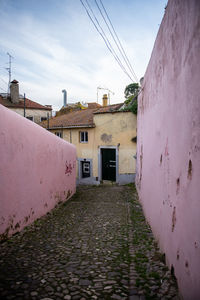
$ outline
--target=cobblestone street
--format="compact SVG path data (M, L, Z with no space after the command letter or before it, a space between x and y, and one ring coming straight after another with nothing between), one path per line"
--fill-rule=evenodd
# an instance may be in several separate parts
M50 213L0 245L0 291L1 299L36 299L44 300L107 299L130 299L134 300L145 299L179 299L175 279L170 273L164 262L164 256L159 252L149 227L145 222L140 205L137 200L137 196L133 186L108 186L92 187L78 187L77 192L69 201L57 207Z

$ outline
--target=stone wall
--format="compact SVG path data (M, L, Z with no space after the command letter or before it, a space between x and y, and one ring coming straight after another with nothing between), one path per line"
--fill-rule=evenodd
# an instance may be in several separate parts
M0 106L0 155L1 159L0 168L0 240L5 239L14 233L21 230L26 226L52 209L55 205L68 199L75 193L76 187L76 151L74 146L59 138L49 132L36 124L24 118L1 105Z
M146 216L158 241L162 251L166 254L167 263L175 273L181 293L184 299L200 300L200 193L200 86L199 82L200 76L199 62L200 58L200 0L169 0L164 17L158 33L150 61L144 77L143 90L139 97L138 132L137 157L137 186L141 202Z

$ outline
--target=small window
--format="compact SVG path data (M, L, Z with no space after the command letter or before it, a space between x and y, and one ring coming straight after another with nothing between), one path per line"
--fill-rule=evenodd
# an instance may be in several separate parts
M47 120L47 117L41 117L41 122Z
M33 116L27 116L26 118L29 120L33 121Z
M87 143L88 141L88 132L80 132L80 143Z
M61 138L62 138L62 132L55 132L55 135Z

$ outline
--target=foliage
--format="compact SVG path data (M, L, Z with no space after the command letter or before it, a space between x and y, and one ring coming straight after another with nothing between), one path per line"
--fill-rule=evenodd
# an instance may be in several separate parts
M139 84L137 83L131 83L133 84L129 84L128 87L127 85L124 92L126 100L127 98L127 101L130 97L131 96L136 96L139 90Z
M137 115L137 110L138 106L137 99L137 95L139 91L139 87L138 83L134 83L127 85L124 92L126 100L124 101L125 106L125 111L131 111L132 113Z

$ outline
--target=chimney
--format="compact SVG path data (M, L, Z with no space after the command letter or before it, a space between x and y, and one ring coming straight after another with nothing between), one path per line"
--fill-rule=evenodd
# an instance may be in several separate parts
M14 103L19 103L19 87L18 82L17 80L13 80L10 85L10 92L11 102Z
M108 98L107 94L104 94L103 97L103 107L108 105Z
M65 108L67 104L67 94L66 90L62 90L63 94L64 94L63 105Z

